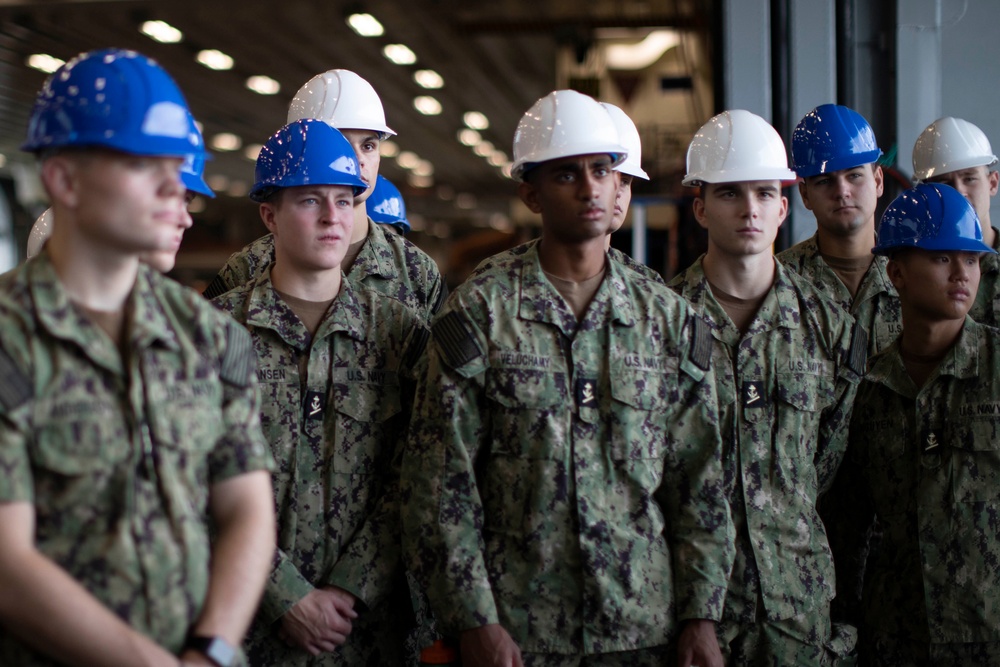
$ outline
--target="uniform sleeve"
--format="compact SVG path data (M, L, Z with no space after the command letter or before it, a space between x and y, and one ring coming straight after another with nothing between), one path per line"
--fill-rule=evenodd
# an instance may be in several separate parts
M260 607L259 616L263 624L271 624L282 616L314 589L310 582L302 575L289 557L281 549L277 549L275 555L270 575L266 583Z
M429 331L421 324L416 322L403 347L404 352L400 366L402 412L404 416L393 450L391 463L383 478L383 488L373 510L344 549L327 578L326 583L342 588L353 594L371 608L379 604L396 584L401 560L400 515L400 472L413 402L414 388L412 369L420 367Z
M667 536L671 546L678 619L720 619L735 554L735 533L724 488L721 455L722 442L718 426L719 418L715 376L710 364L711 336L706 324L697 318L689 318L687 339L690 346L681 364L682 404L669 431L663 482L657 494L667 518Z
M31 502L35 494L28 445L30 441L30 412L34 393L32 380L15 347L14 340L21 341L20 337L12 336L18 325L4 315L4 308L0 305L0 329L6 332L0 343L0 502Z
M867 559L880 534L876 525L874 505L859 462L858 449L864 434L859 432L859 426L855 423L851 428L849 448L828 492L820 497L818 505L819 514L825 526L835 566L836 596L830 608L833 620L859 625L861 618L861 598Z
M477 486L474 466L489 426L484 393L487 348L480 330L465 315L452 311L437 318L427 350L426 371L418 381L411 431L402 467L403 509L403 544L408 564L419 582L426 587L433 611L445 631L454 632L498 622L498 614L486 569L482 542L483 508Z
M245 251L238 251L230 256L226 263L204 291L203 296L208 299L213 299L250 280L250 268Z
M824 410L821 420L817 450L814 460L817 477L818 493L822 494L832 484L847 447L850 420L857 389L865 368L867 356L867 334L862 326L850 319L843 328L834 353L840 356L834 394L834 402Z
M273 462L268 445L261 430L259 393L255 378L255 359L250 335L237 321L230 319L226 322L226 343L221 361L220 374L223 384L223 433L209 457L210 481L214 483L242 474L258 470L273 470Z

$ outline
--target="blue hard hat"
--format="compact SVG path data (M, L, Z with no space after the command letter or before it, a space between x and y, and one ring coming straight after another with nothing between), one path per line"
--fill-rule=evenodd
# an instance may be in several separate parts
M407 219L405 205L402 195L395 185L383 176L379 175L372 193L367 200L367 211L372 220L377 223L398 226L407 234L410 230L410 224Z
M36 152L65 147L102 147L137 155L160 157L181 157L205 152L193 135L187 102L174 81L155 61L132 50L105 49L81 54L63 65L48 78L38 95L30 117L24 151Z
M249 195L253 201L264 202L278 189L307 185L337 185L353 187L355 197L368 188L360 176L360 167L353 147L340 131L320 120L312 119L301 119L286 125L268 139L257 158L255 173L255 183Z
M199 152L186 155L180 170L181 180L186 189L214 199L215 194L204 179L205 162L208 156L205 151L203 137L192 116L190 118L191 126L195 135Z
M921 183L899 195L884 212L879 226L877 244L871 251L875 254L885 255L902 248L914 248L939 251L996 252L984 243L979 218L970 203L955 189L947 185L935 183Z
M793 170L800 176L804 178L820 174L834 172L876 162L883 153L877 145L873 130L864 117L848 107L832 104L825 104L817 107L803 117L794 130L792 137Z

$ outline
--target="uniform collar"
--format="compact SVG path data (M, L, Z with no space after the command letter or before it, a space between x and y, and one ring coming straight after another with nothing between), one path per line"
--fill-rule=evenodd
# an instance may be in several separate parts
M390 242L387 238L388 232L385 231L369 217L368 222L368 234L364 243L350 270L349 275L360 276L375 275L389 281L398 279L398 271L392 260L393 254L389 248Z
M937 370L928 380L947 375L960 379L971 379L979 376L979 353L982 338L985 334L985 328L967 315L962 329L956 342L942 360ZM900 353L901 337L895 340L888 348L873 358L871 367L867 374L866 379L883 384L903 395L911 395L914 386L906 370Z
M73 306L57 275L48 253L44 251L27 267L30 292L40 326L53 336L77 344L95 361L116 372L122 372L121 354L110 338L79 309ZM135 282L125 304L128 321L126 332L128 348L143 349L159 344L169 349L180 349L174 328L154 290L154 283L164 279L152 269L140 262Z
M272 330L288 344L300 350L306 350L312 341L308 330L274 288L271 278L272 262L253 283L247 302L247 325ZM316 338L323 338L337 331L344 332L358 340L364 340L364 334L360 320L360 308L353 285L342 273L341 287L331 306L329 313L321 323L316 333Z
M802 243L803 256L808 260L803 264L804 269L802 275L811 282L818 285L825 280L836 279L840 282L834 270L826 263L821 254L818 245L818 232ZM887 258L880 255L874 257L874 260L863 278L855 299L856 302L862 301L879 292L887 292L892 295L896 295L895 289L888 277L886 270ZM819 267L822 266L829 275L820 275L816 272L810 271L807 267ZM848 293L845 286L844 293ZM814 275L805 275L812 272Z
M745 336L750 336L778 327L796 330L800 325L800 319L798 292L788 271L775 259L776 271L774 283L765 296ZM714 336L727 344L736 344L742 337L712 292L703 267L704 254L684 272L684 297L700 312L705 314L709 317Z
M518 317L524 320L544 322L557 326L565 335L572 337L578 328L577 320L559 293L545 277L538 254L539 239L529 243L521 259ZM626 326L634 326L634 305L627 292L622 268L615 262L609 260L605 252L606 270L605 277L596 293L584 319L579 324L583 324L594 313L600 312L602 300L606 300L610 320Z

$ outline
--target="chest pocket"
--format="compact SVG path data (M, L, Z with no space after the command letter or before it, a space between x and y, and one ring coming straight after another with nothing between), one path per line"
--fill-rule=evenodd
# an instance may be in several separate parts
M91 399L61 400L48 403L42 402L36 407L34 420L38 427L32 452L32 462L39 468L58 475L72 477L107 471L128 457L131 450L129 431L120 412L110 399Z
M147 411L151 433L157 445L176 453L205 455L213 449L221 437L224 426L222 420L222 386L220 381L171 384L161 396L152 396Z
M833 404L835 395L833 379L825 376L799 373L778 373L775 391L775 435L779 445L789 457L813 457L818 440L822 411Z
M994 501L1000 496L1000 444L985 433L976 433L977 427L981 429L989 429L989 425L970 421L962 424L949 423L944 430L944 448L940 454L945 456L952 480L953 494L955 502L971 502Z
M402 411L400 386L396 383L375 384L371 383L339 384L334 385L331 397L335 415L332 459L334 472L340 474L373 474L387 471L391 462L384 458L390 455L399 438L404 437L403 425L397 417Z
M629 369L618 369L613 371L610 384L613 404L609 417L611 421L611 455L613 460L620 461L643 459L662 459L666 444L666 426L679 400L677 385L678 379L676 370L670 372L640 371Z
M571 414L574 409L564 373L516 368L490 368L487 373L485 388L487 398L495 404L492 414L491 452L495 455L545 459L563 459L571 438Z

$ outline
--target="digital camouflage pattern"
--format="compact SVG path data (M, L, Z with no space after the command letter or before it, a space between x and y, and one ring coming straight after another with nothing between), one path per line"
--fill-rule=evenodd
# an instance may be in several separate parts
M788 619L770 621L759 619L753 623L728 623L717 626L717 633L725 664L752 667L768 667L772 665L794 667L820 666L852 667L856 664L856 655L852 651L857 642L857 629L853 626L840 623L831 623L830 615L808 612Z
M830 530L838 561L863 545L864 530L875 516L883 528L883 539L867 569L862 608L862 637L875 633L896 637L917 648L949 643L1000 642L1000 533L997 529L1000 500L1000 345L997 331L966 319L958 341L919 390L910 379L900 356L898 342L872 360L870 369L858 392L850 432L850 448L830 497L838 511Z
M810 612L825 616L834 593L834 568L824 528L815 508L818 495L831 483L846 447L850 409L864 365L866 342L850 316L797 275L776 263L776 278L745 335L741 335L713 295L702 267L703 256L669 284L708 320L714 338L713 357L720 407L725 487L736 529L736 558L726 598L725 622L741 624L787 619Z
M411 433L403 468L404 546L412 567L426 583L435 615L447 633L500 622L524 652L591 655L667 644L678 634L678 619L720 617L732 555L732 529L722 491L716 400L707 329L685 304L669 291L609 260L605 278L579 325L565 301L543 276L535 241L492 258L491 265L453 292L435 323L426 359L427 371L418 384Z
M1000 255L991 253L982 253L980 257L980 282L975 301L969 314L975 321L993 327L1000 327ZM993 226L995 235L992 249L1000 251L1000 230Z
M664 285L665 283L661 275L649 266L638 262L626 253L615 248L608 248L608 254L611 259L618 262L627 268L637 273L650 280Z
M428 322L444 301L446 290L437 266L431 258L411 242L369 219L369 231L366 241L347 275L355 283L395 298L416 311ZM267 234L230 256L225 265L204 292L205 297L211 299L257 278L275 259L273 235Z
M272 287L269 268L258 279L213 300L250 330L256 355L262 398L262 425L276 462L274 480L278 525L278 553L247 648L252 665L333 665L402 664L400 654L412 612L400 564L399 469L414 390L412 372L421 357L429 333L416 314L394 299L343 280L341 290L313 337ZM358 597L358 615L346 645L313 659L306 651L288 646L278 635L281 617L314 587L337 586ZM300 360L305 356L306 377L300 376Z
M795 272L820 292L837 303L863 326L868 334L868 355L871 356L888 347L902 331L901 312L897 293L886 273L887 258L875 255L873 261L862 281L854 298L833 269L825 262L820 253L816 234L775 256L787 268Z
M271 459L260 429L259 406L250 341L245 331L194 293L142 265L128 303L129 321L125 359L110 338L72 305L57 278L46 251L0 279L6 302L0 309L0 453L0 502L31 502L36 514L36 547L133 628L178 654L190 627L200 613L208 585L210 548L206 518L210 485L243 473L270 468ZM0 630L0 665L55 665Z

